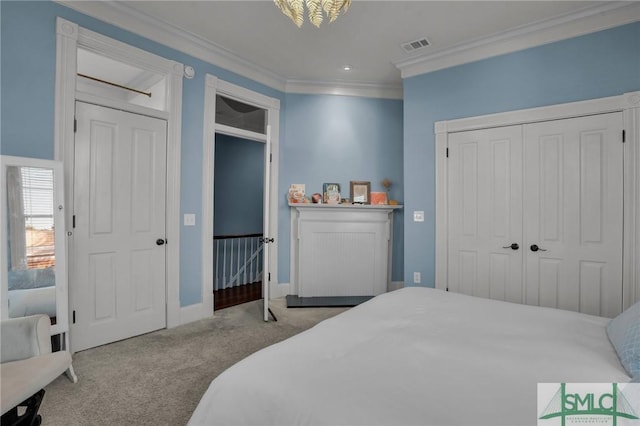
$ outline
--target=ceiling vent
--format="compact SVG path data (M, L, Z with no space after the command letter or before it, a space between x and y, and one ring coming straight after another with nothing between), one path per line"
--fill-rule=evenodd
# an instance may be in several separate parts
M401 45L403 49L407 52L413 52L419 49L425 48L425 47L429 46L429 42L426 38L423 38L404 43Z

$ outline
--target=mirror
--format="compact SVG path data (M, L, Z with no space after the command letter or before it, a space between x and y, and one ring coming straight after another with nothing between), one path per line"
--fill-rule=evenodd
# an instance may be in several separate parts
M52 320L52 334L66 333L68 329L66 258L62 184L63 174L61 162L28 158L1 156L3 182L1 195L2 205L2 223L0 227L1 239L3 246L1 251L2 285L2 318L11 318L37 314L47 314Z

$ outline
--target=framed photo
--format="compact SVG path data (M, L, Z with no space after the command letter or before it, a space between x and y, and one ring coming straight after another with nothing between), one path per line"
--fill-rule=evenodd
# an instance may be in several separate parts
M371 192L371 204L374 205L388 205L387 194L386 192Z
M369 181L350 181L350 199L353 204L371 204L371 193L370 189L371 185Z
M340 194L340 183L323 183L323 202L326 204L339 204L341 199Z

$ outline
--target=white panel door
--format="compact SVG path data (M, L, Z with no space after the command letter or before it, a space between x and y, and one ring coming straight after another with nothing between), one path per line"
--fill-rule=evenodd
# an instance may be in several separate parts
M448 239L448 290L476 296L521 303L523 299L522 284L522 137L522 126L499 128L450 134L448 142L449 155L448 164L449 232Z
M526 303L559 308L610 317L620 314L622 306L622 242L623 172L622 113L607 114L524 125L525 159L524 203L526 282Z
M262 283L263 305L263 317L264 321L268 321L269 317L270 283L270 244L272 240L270 229L270 219L269 215L270 209L270 187L271 165L271 126L267 125L267 136L264 151L264 167L263 190L263 264Z
M166 121L90 104L76 102L77 130L75 144L74 199L75 224L73 234L72 307L71 346L74 352L166 327L165 238L166 150Z

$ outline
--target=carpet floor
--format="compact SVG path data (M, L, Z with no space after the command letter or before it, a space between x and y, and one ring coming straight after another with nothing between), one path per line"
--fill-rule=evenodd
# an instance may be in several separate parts
M63 374L48 386L40 412L44 425L66 426L79 425L185 425L212 380L227 368L254 352L310 328L319 322L346 310L346 308L321 308L287 309L285 299L277 299L271 302L271 308L279 321L265 323L262 319L262 300L217 311L214 317L166 330L162 330L76 353L73 357L73 364L79 383L73 384Z

